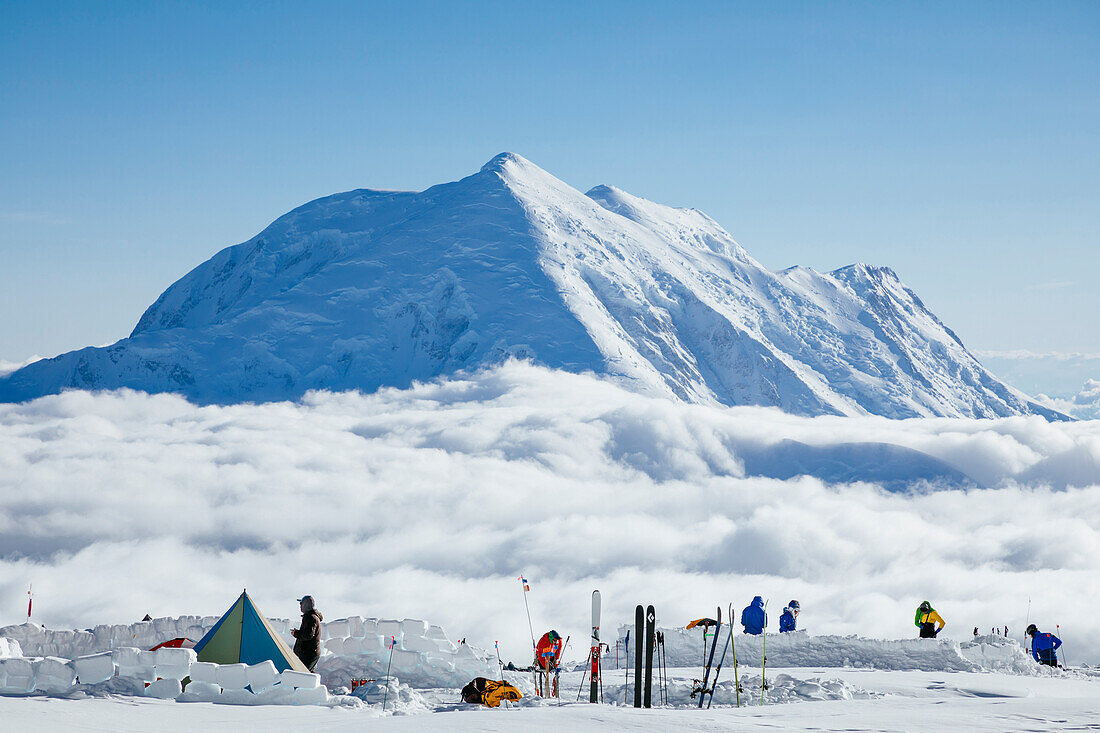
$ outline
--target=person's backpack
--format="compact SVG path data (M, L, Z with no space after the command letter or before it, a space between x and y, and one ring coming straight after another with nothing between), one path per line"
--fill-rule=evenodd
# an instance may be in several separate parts
M464 702L474 704L481 704L491 707L498 707L502 700L518 700L522 698L521 692L515 687L505 682L478 677L462 688L461 694Z

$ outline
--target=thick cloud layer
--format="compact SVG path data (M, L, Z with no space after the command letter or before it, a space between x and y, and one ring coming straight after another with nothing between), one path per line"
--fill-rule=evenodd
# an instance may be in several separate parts
M269 616L292 616L302 593L312 593L329 619L349 614L427 618L480 645L500 639L506 657L525 662L530 642L517 575L530 578L533 624L571 634L579 656L587 638L589 593L601 588L608 629L632 617L635 603L654 603L664 625L677 625L731 602L743 607L756 593L770 598L773 618L790 597L803 602L802 623L813 632L899 637L913 636L912 610L925 597L933 601L958 639L999 624L1022 630L1031 598L1030 619L1045 629L1059 625L1071 661L1100 661L1100 623L1092 609L1100 599L1100 422L1051 424L1038 417L994 420L802 418L760 408L707 408L641 397L601 380L514 363L473 377L372 394L311 394L303 403L199 407L168 395L73 392L0 408L0 623L16 622L25 611L26 584L34 582L38 621L80 626L138 620L144 615L220 614L245 586Z

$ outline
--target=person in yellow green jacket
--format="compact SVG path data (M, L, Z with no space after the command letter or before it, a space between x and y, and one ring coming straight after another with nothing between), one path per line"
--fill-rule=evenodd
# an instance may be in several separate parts
M945 627L946 623L944 619L933 609L929 601L926 600L920 604L916 612L915 619L915 625L920 628L919 638L935 638L941 630ZM935 627L938 622L939 626Z

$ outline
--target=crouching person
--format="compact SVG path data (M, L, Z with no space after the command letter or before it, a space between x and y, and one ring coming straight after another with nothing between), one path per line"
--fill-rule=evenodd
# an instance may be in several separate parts
M1056 651L1062 644L1061 640L1052 634L1041 632L1040 632L1034 624L1028 626L1026 632L1032 639L1032 656L1038 663L1054 667L1059 667Z

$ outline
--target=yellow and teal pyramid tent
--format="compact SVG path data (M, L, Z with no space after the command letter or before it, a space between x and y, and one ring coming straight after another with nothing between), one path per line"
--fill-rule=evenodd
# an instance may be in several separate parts
M230 608L194 647L198 661L225 664L243 663L254 664L270 659L279 671L290 669L304 673L308 670L272 627L270 623L256 607L245 590Z

